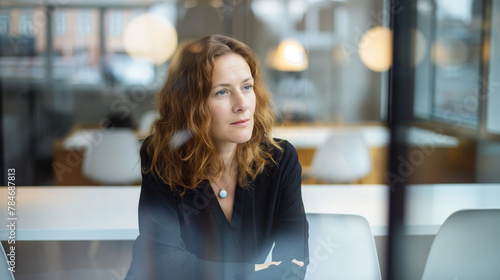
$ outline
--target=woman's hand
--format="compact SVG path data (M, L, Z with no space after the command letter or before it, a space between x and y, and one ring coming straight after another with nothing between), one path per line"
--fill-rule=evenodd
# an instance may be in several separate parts
M262 264L255 264L255 271L257 271L268 268L271 265L278 265L282 262L280 261L278 262L270 262Z
M255 264L255 271L257 271L268 268L271 265L277 265L281 264L281 261L277 262L270 262L262 264ZM290 262L294 263L299 266L302 267L304 266L304 262L294 259Z
M292 262L300 266L301 267L303 267L304 266L304 262L296 260L297 259L293 259Z

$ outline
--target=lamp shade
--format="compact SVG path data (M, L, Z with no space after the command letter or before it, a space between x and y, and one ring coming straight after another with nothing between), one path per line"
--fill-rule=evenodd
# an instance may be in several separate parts
M134 18L126 27L123 38L125 50L130 56L150 59L154 64L158 65L164 63L173 55L178 43L177 33L174 26L167 19L151 13L145 13Z
M271 64L274 69L281 71L303 71L308 68L308 59L304 48L300 42L296 40L292 39L284 39L278 46L271 59Z
M372 28L366 32L360 41L359 48L359 54L362 61L368 68L374 71L379 72L387 71L392 66L392 31L388 28L380 26ZM414 60L413 59L414 65L419 65L423 60L427 52L427 40L420 30L416 29L413 29L413 35L415 39L415 49L413 50Z
M392 32L389 28L378 26L370 29L366 32L360 41L359 46L359 53L361 61L370 69L377 72L381 72L386 71L391 67L392 63Z

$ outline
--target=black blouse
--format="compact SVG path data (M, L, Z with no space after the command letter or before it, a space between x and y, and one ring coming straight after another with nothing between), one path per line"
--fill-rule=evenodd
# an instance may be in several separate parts
M140 234L134 244L132 264L125 280L142 279L303 279L309 261L308 250L308 225L305 216L301 193L301 168L295 148L284 139L280 144L284 152L275 149L274 157L278 164L270 164L258 175L249 188L236 187L231 224L226 218L208 181L181 197L174 193L169 186L157 180L151 174L143 174L143 178L139 206L139 226ZM272 265L266 269L255 272L255 264L263 263L274 243L272 257L273 261L283 261L279 266ZM150 160L145 149L141 149L141 164L149 164ZM293 258L305 263L304 268L292 263Z

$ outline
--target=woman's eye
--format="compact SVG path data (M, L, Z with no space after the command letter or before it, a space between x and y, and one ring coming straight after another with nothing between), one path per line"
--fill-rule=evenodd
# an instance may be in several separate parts
M222 96L226 94L227 93L226 90L223 90L219 91L215 94L218 96Z
M246 85L242 88L244 88L244 90L250 90L252 87L252 85Z

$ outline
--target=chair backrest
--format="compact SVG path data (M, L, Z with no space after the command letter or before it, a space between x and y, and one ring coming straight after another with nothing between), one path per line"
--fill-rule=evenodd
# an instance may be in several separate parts
M107 130L102 130L102 140L95 145L90 146L86 151L83 164L83 174L89 178L103 184L129 184L141 181L141 170L139 154L140 144L133 130L126 128L114 128Z
M308 280L323 279L321 280L336 279L356 280L359 279L367 280L374 279L381 279L379 263L375 243L368 221L363 217L358 215L338 214L317 214L307 213L307 217L309 225L309 254L310 262L307 269L306 278Z
M372 168L372 161L370 151L367 143L360 131L347 131L343 132L334 132L318 149L315 153L312 162L309 175L319 179L337 183L349 183L360 179L368 175Z
M159 117L159 113L153 110L152 110L144 113L141 118L140 121L139 129L141 133L146 134L148 134L151 126L154 121Z
M454 213L448 217L439 230L432 245L427 261L422 279L500 279L500 209L480 209L475 210L462 210Z
M8 262L8 259L3 247L0 243L1 250L0 253L3 256L0 256L0 279L5 280L14 280L14 277L12 272L8 269L10 266Z

